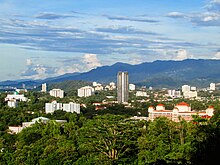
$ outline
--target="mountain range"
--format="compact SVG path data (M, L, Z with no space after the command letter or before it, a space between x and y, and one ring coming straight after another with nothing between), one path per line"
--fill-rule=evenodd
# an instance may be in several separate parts
M165 87L179 87L185 84L194 85L199 87L203 87L209 85L209 83L213 82L217 83L220 82L220 60L202 59L187 59L182 61L173 61L171 60L167 61L163 61L145 62L140 64L134 65L123 63L116 63L110 66L104 66L93 69L87 72L81 73L70 73L60 76L46 79L42 80L38 80L18 81L8 81L0 82L0 86L11 85L20 85L24 83L31 85L38 85L44 82L49 83L62 82L68 80L73 80L96 81L102 83L108 83L112 81L116 82L117 76L118 71L128 71L129 75L129 82L138 85L142 86Z

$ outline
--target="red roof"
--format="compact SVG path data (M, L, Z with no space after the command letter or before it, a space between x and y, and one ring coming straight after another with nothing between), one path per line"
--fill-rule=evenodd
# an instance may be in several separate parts
M215 108L213 106L209 106L208 108Z
M163 104L159 104L156 106L165 106Z
M153 106L149 106L149 108L155 108Z
M205 115L200 117L205 118L209 118L207 119L211 118L211 116Z
M182 103L177 104L177 106L188 106L190 105L184 102L180 102Z

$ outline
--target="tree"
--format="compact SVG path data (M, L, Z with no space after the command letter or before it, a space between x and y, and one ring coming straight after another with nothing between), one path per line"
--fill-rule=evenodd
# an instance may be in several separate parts
M121 162L122 163L128 164L135 161L136 157L137 149L137 138L140 133L140 128L137 128L137 122L125 121L125 117L121 116L109 115L102 116L98 116L91 120L86 123L79 131L79 150L81 155L85 155L78 161L83 161L88 163L90 161L96 162L97 161L103 161L107 163L113 164Z
M138 159L139 159L138 163L141 164L189 164L190 162L190 156L191 150L193 147L190 142L191 138L190 130L191 124L184 121L179 122L181 123L176 123L164 117L161 117L156 119L152 122L149 125L146 132L143 133L141 137L139 137L138 141L140 152L139 150Z

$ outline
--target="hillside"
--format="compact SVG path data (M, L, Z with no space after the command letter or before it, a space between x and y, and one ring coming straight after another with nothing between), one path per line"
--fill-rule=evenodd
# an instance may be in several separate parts
M200 87L205 87L211 82L220 82L220 69L219 71L220 64L220 60L195 59L188 59L181 61L161 61L147 62L140 64L136 65L132 65L123 63L117 63L113 65L109 66L105 66L99 67L88 72L80 73L69 73L61 76L45 79L46 80L30 81L27 83L32 84L36 84L34 85L40 84L44 82L48 83L61 82L68 80L81 80L90 82L95 81L102 83L108 83L112 81L116 82L117 75L118 71L128 71L129 75L129 82L134 83L138 85L143 85L157 87L179 87L184 84L188 84L193 85ZM1 82L0 85L22 84L24 82L18 81L20 82L12 82L9 81L5 82Z
M141 85L146 85L160 87L164 86L165 87L177 87L183 84L188 83L198 86L207 86L211 82L220 82L220 72L219 68L220 64L220 60L207 60L201 59L197 60L193 59L188 59L181 61L161 61L147 62L140 64L136 65L132 65L123 63L117 63L113 65L109 66L105 66L99 67L88 72L82 73L77 75L73 75L69 74L67 77L63 78L53 79L57 82L61 82L67 79L70 80L98 81L99 82L107 83L111 81L116 81L118 71L128 71L129 75L129 81Z

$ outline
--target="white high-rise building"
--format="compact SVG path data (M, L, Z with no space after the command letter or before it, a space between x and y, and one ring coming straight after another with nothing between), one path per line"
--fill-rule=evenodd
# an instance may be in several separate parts
M175 90L168 90L168 96L173 97L175 96Z
M52 101L52 103L46 103L45 106L45 110L46 114L50 113L54 113L54 111L58 110L62 110L62 103L57 103L57 101Z
M87 86L83 87L79 89L78 90L78 96L81 97L88 97L92 95L93 93L94 95L94 88L90 86Z
M93 82L93 85L94 87L97 86L98 83L97 82Z
M215 83L210 83L210 90L214 91L216 88L216 87Z
M42 88L41 92L47 92L47 84L45 83L42 84Z
M131 91L135 91L135 85L133 84L129 84L129 90Z
M64 96L64 91L60 89L51 89L53 90L49 90L51 91L49 92L51 96L56 97L63 98Z
M75 112L78 114L80 114L80 104L75 103L71 102L67 104L63 104L63 111L70 112L72 113Z
M188 85L183 85L182 88L182 90L184 98L197 98L198 94L197 95L196 87L191 87Z
M118 103L124 103L128 102L128 94L129 96L128 90L129 86L128 77L128 72L118 72L117 79L117 99Z
M183 94L185 92L189 92L190 90L190 86L188 85L184 85L183 84L182 89Z

